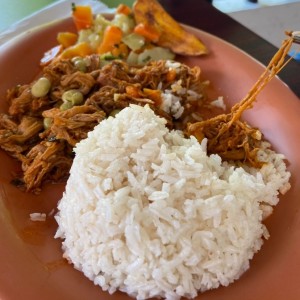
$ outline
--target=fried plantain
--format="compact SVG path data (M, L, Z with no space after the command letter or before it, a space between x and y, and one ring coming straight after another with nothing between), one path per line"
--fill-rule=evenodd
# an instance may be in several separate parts
M188 32L176 21L172 18L156 0L136 0L133 6L133 13L137 24L142 24L151 29L159 33L159 38L156 44L162 47L170 48L174 53L184 55L189 55L194 56L206 54L208 52L207 48L201 40L200 40L194 35Z

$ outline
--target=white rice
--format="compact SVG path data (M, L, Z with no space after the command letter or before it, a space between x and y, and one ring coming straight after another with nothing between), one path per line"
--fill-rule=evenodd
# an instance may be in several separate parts
M218 98L210 103L211 105L222 109L225 111L226 109L226 103L225 105L224 100L222 96L219 96Z
M160 108L172 116L173 118L178 119L181 117L184 111L184 106L182 106L182 96L184 95L186 96L186 100L190 102L200 100L204 95L200 94L193 90L182 87L182 80L180 79L171 85L171 89L167 89L161 92L161 98L162 102ZM216 106L221 105L220 102L213 101L211 106ZM170 65L170 61L166 61L166 65ZM177 64L182 65L176 62L174 65Z
M44 213L32 213L28 216L30 216L30 220L36 222L36 221L41 222L47 221L46 220L46 214Z
M132 105L113 117L103 121L82 141L75 148L76 154L64 195L58 206L59 211L56 217L59 227L55 237L63 239L64 256L97 285L110 293L121 290L138 299L144 299L152 297L163 297L167 299L178 299L184 296L192 299L199 292L227 285L240 277L249 267L249 261L262 246L264 238L268 238L268 232L262 221L265 212L270 213L272 206L277 205L280 188L284 191L289 188L289 174L284 163L283 156L270 150L263 151L259 154L269 161L260 171L252 169L235 168L222 161L218 155L206 156L206 140L200 145L194 137L186 140L179 131L169 131L165 126L165 121L154 114L150 108Z

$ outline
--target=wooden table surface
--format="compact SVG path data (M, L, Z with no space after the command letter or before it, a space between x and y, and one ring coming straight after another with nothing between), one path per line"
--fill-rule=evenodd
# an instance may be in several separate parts
M161 0L160 2L169 13L178 21L185 24L201 29L221 38L243 50L265 65L267 65L277 50L277 48L225 14L221 12L212 6L209 1L201 0ZM300 98L300 63L294 60L292 60L279 74L280 79L285 82L296 95Z

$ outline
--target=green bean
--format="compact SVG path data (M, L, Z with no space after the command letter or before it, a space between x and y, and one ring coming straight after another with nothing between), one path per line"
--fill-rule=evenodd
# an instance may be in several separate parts
M87 68L86 63L82 60L77 60L74 64L75 68L80 71L84 73L86 72Z
M63 102L60 106L60 110L64 111L73 107L73 104L70 102Z
M84 102L84 98L82 93L78 90L74 89L72 89L63 93L62 98L63 102L70 102L72 105L73 106L82 104Z
M78 60L83 59L79 56L76 56L71 59L72 63L74 63Z
M73 63L76 69L82 72L86 72L87 68L87 64L85 60L81 57L74 57L72 60Z
M87 67L91 66L91 61L90 57L84 57L83 60Z
M110 116L115 117L117 113L118 114L121 110L119 109L114 109L114 111L113 109L109 115Z
M31 88L31 92L33 96L38 98L46 96L49 91L51 87L51 83L48 78L44 77L41 77L33 84Z
M53 119L51 118L45 117L43 121L44 128L46 129L50 128L53 122Z

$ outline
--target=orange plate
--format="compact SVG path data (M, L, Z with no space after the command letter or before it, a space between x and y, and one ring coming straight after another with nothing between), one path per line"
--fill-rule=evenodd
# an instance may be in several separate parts
M39 196L21 192L9 183L11 179L11 173L20 166L0 150L0 267L0 296L1 300L70 299L75 300L90 299L130 299L127 295L118 292L110 296L62 260L60 241L53 238L57 226L52 215L45 223L29 221L29 214L33 212L50 212L54 209L64 190L64 185L48 185ZM298 138L300 125L300 101L279 78L275 78L260 95L254 109L245 114L246 119L252 124L259 127L265 135L273 144L276 150L285 154L289 162L289 168L292 173L292 189L283 197L267 223L271 236L251 262L251 267L239 280L227 287L207 292L197 298L202 300L209 299L220 299L224 300L245 299L300 299L300 287L299 283L300 273L300 219L299 208L300 180L300 139ZM224 41L202 31L187 27L192 32L199 36L210 49L209 56L194 58L181 58L186 64L201 66L203 78L208 79L212 82L211 94L215 96L223 95L227 103L232 104L240 100L247 92L263 71L263 66L243 52ZM8 109L4 99L6 89L20 83L29 83L39 71L38 63L44 52L55 45L56 34L60 31L74 30L71 18L37 28L13 40L0 48L0 93L1 97L0 112Z

